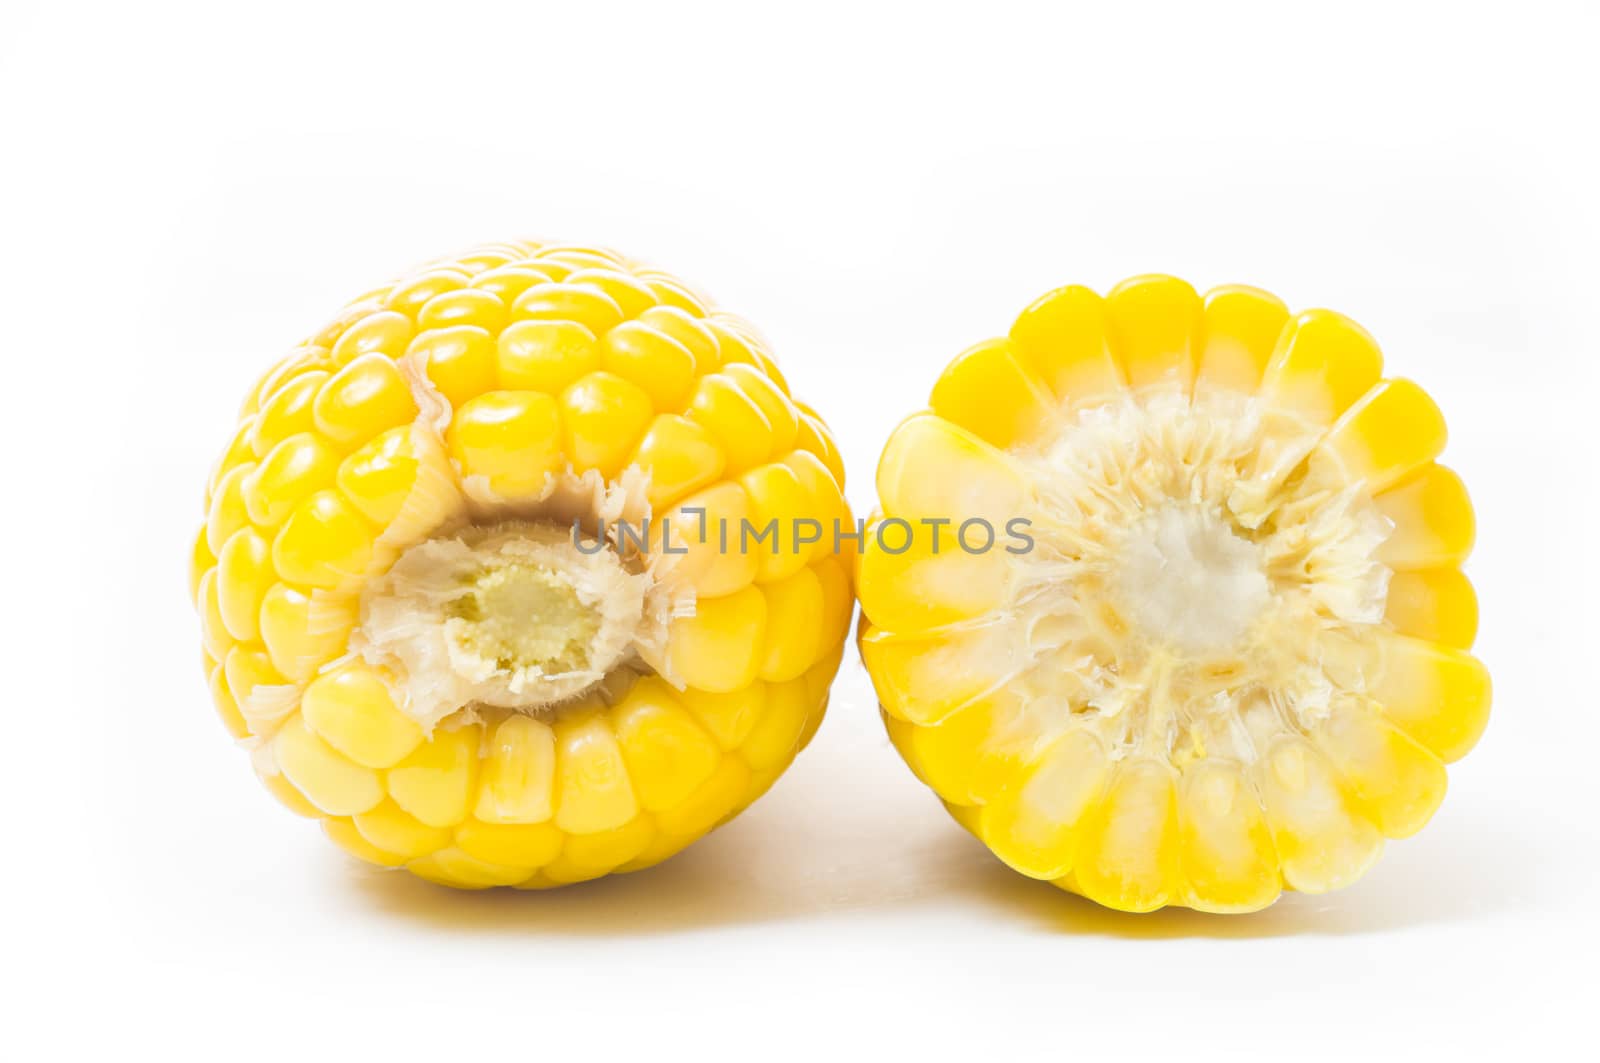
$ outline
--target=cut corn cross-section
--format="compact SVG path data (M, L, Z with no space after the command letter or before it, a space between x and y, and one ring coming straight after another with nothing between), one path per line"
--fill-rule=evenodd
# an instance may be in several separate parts
M215 707L271 793L361 859L455 887L549 887L655 865L739 812L775 781L819 725L853 611L852 559L824 529L850 526L838 449L818 415L793 398L759 335L670 276L603 249L511 241L434 263L364 295L268 371L251 392L207 490L207 514L193 547L192 582ZM776 523L779 534L749 541L741 531Z
M1465 755L1486 727L1489 675L1469 651L1477 628L1476 596L1460 568L1473 542L1473 513L1459 477L1437 461L1446 441L1441 413L1415 383L1383 377L1379 347L1357 324L1327 310L1292 315L1277 298L1252 288L1222 287L1203 295L1174 277L1129 279L1104 297L1075 285L1051 292L1028 308L1005 336L957 356L934 385L929 410L902 422L886 445L876 476L880 507L857 558L861 647L893 745L959 821L1011 867L1120 910L1147 911L1173 904L1222 913L1261 909L1287 888L1316 893L1348 885L1371 867L1384 842L1419 831L1444 796L1447 763ZM949 533L974 521L974 532L958 542Z

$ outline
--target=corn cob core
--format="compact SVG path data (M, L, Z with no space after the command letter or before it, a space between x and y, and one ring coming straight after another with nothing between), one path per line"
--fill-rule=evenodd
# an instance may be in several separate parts
M573 531L550 522L510 522L488 526L471 526L410 548L362 593L361 623L352 636L352 646L370 660L390 666L406 712L428 727L465 705L477 703L535 713L555 707L598 686L623 664L638 661L636 646L659 650L666 640L665 618L658 607L647 616L645 604L664 586L653 581L643 559L633 558L631 571L616 550L598 547L588 554L573 540ZM692 599L682 592L677 607L692 608Z
M1185 654L1225 653L1260 625L1272 597L1260 548L1236 528L1202 507L1166 506L1134 522L1119 545L1110 577L1120 611L1155 643Z
M1066 668L1033 668L1013 684L1031 699L1081 707L1102 741L1114 748L1127 744L1179 760L1205 750L1252 762L1269 736L1305 728L1328 711L1340 655L1364 643L1367 627L1381 619L1388 572L1372 555L1389 530L1364 491L1326 470L1281 484L1255 502L1255 483L1238 472L1269 447L1260 413L1222 397L1154 393L1141 402L1086 412L1017 458L1018 471L1040 488L1017 512L1028 512L1036 547L1015 563L1011 626L1036 661L1055 659ZM1283 425L1275 438L1291 454L1306 454L1315 434ZM1256 712L1253 699L1270 692L1273 714ZM1276 464L1260 475L1279 476Z
M271 792L358 857L457 887L547 887L654 865L735 814L772 784L819 725L852 613L851 562L830 537L766 539L767 549L739 549L740 525L850 524L837 448L816 413L794 400L759 336L670 276L601 249L521 242L490 245L428 266L365 295L268 372L253 390L207 490L207 517L194 545L192 579L216 708ZM731 524L735 546L726 550L718 530Z
M605 675L619 662L621 652L601 652L596 638L603 624L598 613L608 598L585 600L568 570L561 566L490 560L466 581L463 594L448 600L445 611L453 673L471 678L499 672L513 676L510 707L533 711L554 704L583 689L567 690L555 685L563 675ZM622 598L625 613L636 613L640 601Z
M1347 319L1319 310L1293 318L1277 299L1253 289L1221 288L1202 297L1173 277L1129 280L1104 299L1082 287L1057 290L1028 309L1006 337L962 354L935 385L930 411L905 421L887 444L877 475L882 517L919 528L903 552L869 532L859 563L863 652L896 747L957 818L1014 868L1120 909L1143 911L1174 903L1215 911L1245 911L1268 904L1286 887L1318 892L1353 882L1376 858L1383 840L1420 830L1444 794L1444 761L1464 754L1484 727L1488 676L1466 652L1476 627L1476 599L1458 568L1472 542L1471 510L1455 476L1432 461L1444 447L1443 421L1427 396L1408 381L1380 379L1381 358L1372 339ZM1007 550L939 549L928 520L1026 530Z

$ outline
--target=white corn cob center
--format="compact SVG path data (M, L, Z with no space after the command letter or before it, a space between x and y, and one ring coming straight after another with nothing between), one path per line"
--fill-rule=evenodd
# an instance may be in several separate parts
M1281 734L1306 730L1327 715L1334 698L1363 694L1361 658L1384 611L1389 572L1374 556L1390 528L1362 487L1343 483L1337 469L1314 464L1309 474L1284 476L1319 438L1318 428L1264 417L1256 401L1227 396L1158 395L1082 411L1020 459L1039 488L1036 512L1029 514L1036 546L1016 559L1013 599L995 620L1020 634L1027 648L1016 674L1046 736L1077 725L1092 728L1115 757L1143 752L1181 763L1210 754L1252 762Z

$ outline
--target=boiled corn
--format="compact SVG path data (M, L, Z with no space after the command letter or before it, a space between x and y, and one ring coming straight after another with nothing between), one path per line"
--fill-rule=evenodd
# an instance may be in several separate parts
M1459 569L1473 542L1473 513L1459 476L1439 463L1445 424L1429 396L1406 379L1383 379L1379 348L1357 324L1326 310L1292 315L1276 297L1248 287L1220 287L1203 296L1176 278L1148 276L1125 281L1104 298L1081 286L1058 289L1027 308L1006 336L961 353L934 385L929 410L902 423L888 442L876 475L880 507L859 554L860 644L893 745L954 816L1012 868L1117 909L1142 912L1173 904L1222 913L1267 906L1286 888L1317 893L1350 884L1371 866L1385 841L1419 831L1444 797L1445 765L1470 750L1488 721L1489 675L1469 651L1478 626L1474 589ZM951 533L971 521L973 546L998 529L996 548L967 550Z
M208 487L205 519L193 546L192 582L213 698L226 729L247 748L268 790L359 858L455 887L556 886L657 864L740 811L773 783L820 724L852 614L851 558L838 556L833 536L724 547L715 529L744 520L850 525L838 449L814 411L794 400L759 336L670 276L601 249L512 241L436 263L366 294L272 368L252 390Z

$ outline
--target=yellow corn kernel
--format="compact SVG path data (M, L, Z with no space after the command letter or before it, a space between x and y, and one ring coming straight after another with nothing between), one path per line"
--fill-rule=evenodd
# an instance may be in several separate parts
M619 744L604 715L595 714L558 720L555 729L556 754L555 779L557 798L556 824L571 835L607 830L624 824L636 814L639 806Z
M469 284L473 288L489 292L509 306L515 303L517 297L524 291L537 285L547 284L556 279L550 271L537 268L525 262L510 262L477 274Z
M610 297L617 305L627 320L637 318L656 304L655 296L647 284L627 272L624 264L602 254L606 264L576 270L564 277L565 283L596 288Z
M281 441L297 434L313 431L315 427L314 408L315 399L329 378L329 373L314 370L295 377L282 386L261 409L255 419L249 443L256 459L261 459Z
M282 805L295 814L304 818L317 819L323 818L323 813L304 796L281 772L273 763L269 772L258 768L257 775L264 788Z
M797 572L783 579L763 585L760 589L766 599L766 625L763 638L763 650L758 672L761 679L771 682L781 682L799 677L817 660L825 633L823 622L826 602L821 581L811 568L802 568Z
M463 852L476 859L505 866L540 868L553 860L560 851L566 835L552 822L501 824L469 819L455 828L455 845Z
M365 355L374 353L393 359L403 354L416 331L413 320L401 312L380 311L363 314L342 333L332 347L332 360L337 365L345 365Z
M657 835L656 825L648 815L640 815L621 826L593 833L571 835L566 840L558 857L541 870L541 877L552 884L563 885L595 879L607 874L638 856Z
M533 874L533 868L520 865L504 865L475 858L456 846L451 846L404 865L412 873L428 881L457 888L474 889L516 885L528 879Z
M219 597L217 569L211 568L202 575L196 597L196 603L199 614L203 646L206 653L214 659L224 658L236 641L229 632L222 616Z
M761 345L750 334L748 328L735 318L721 313L713 313L702 322L715 338L723 366L742 365L762 368L762 361L756 349Z
M1212 289L1203 300L1203 344L1199 357L1196 382L1207 386L1230 389L1248 394L1257 390L1289 317L1288 309L1282 301L1269 293L1241 285L1230 285Z
M752 521L752 503L749 495L738 481L724 481L681 500L652 530L654 552L675 551L675 555L663 555L685 579L693 582L701 596L711 598L720 597L741 589L753 582L761 560L754 550L741 549L739 537L746 521Z
M842 643L838 648L826 655L801 677L805 684L809 703L811 707L799 740L798 748L802 751L807 748L819 729L831 698L830 686L836 676L843 657L844 647Z
M549 394L557 394L582 376L600 368L600 357L594 333L582 325L572 321L552 320L529 320L516 322L499 334L496 365L500 386L507 389L544 391Z
M823 594L823 609L819 645L823 647L835 647L834 654L839 652L854 617L855 599L849 571L844 562L830 554L826 554L811 567L818 578Z
M1458 569L1445 568L1396 572L1390 579L1384 620L1401 634L1459 649L1470 649L1475 640L1478 623L1478 602L1472 583Z
M772 431L771 445L773 454L782 455L792 449L798 436L801 412L790 397L786 387L776 373L775 365L757 351L752 351L757 359L755 363L732 363L724 365L722 372L760 407Z
M273 753L284 775L293 786L321 811L332 816L347 816L367 811L377 806L384 796L383 785L377 773L342 756L307 727L299 714L289 718L278 731L273 740Z
M1072 887L1102 905L1124 911L1140 912L1154 910L1178 898L1180 862L1175 783L1170 766L1148 759L1126 761L1116 769L1097 808L1087 816L1072 873Z
M255 463L248 461L233 467L218 480L211 495L205 526L206 546L213 555L219 553L225 544L236 532L250 523L250 516L244 500L243 491L244 484L254 471Z
M1397 634L1381 638L1379 673L1371 691L1387 718L1447 763L1460 759L1477 743L1487 725L1491 694L1489 673L1477 659L1460 650Z
M670 307L696 318L703 318L707 313L707 308L702 298L674 279L661 274L640 273L641 277L650 288L653 294L663 307Z
M351 817L353 828L371 845L382 852L395 855L397 863L425 856L451 844L453 835L449 830L429 826L414 818L390 801L386 801L375 808Z
M210 687L213 703L221 720L231 736L240 741L250 736L250 729L227 682L225 668L219 664L210 671Z
M1064 736L1020 772L1013 787L982 806L977 832L1002 860L1024 874L1040 879L1058 879L1072 869L1080 840L1081 828L1098 802L1108 769L1106 754L1095 736L1079 731Z
M800 415L797 421L796 447L815 455L829 472L836 488L842 491L845 481L845 469L832 434L816 415L801 404L797 404Z
M738 748L764 713L766 684L759 682L728 692L714 692L688 687L675 693L676 699L714 739L722 751L728 752Z
M1203 332L1203 305L1200 296L1184 280L1160 275L1148 275L1129 279L1114 287L1105 300L1112 347L1131 387L1137 389L1158 385L1174 387L1185 392L1191 387Z
M1221 758L1196 761L1184 771L1179 790L1179 852L1186 904L1198 910L1221 913L1255 911L1273 902L1281 893L1282 881L1277 853L1266 817L1253 788L1239 765Z
M273 667L267 654L253 645L235 645L227 654L222 665L227 685L242 716L254 734L269 733L276 724L295 709L298 691Z
M654 420L631 458L633 464L652 469L654 474L649 485L649 501L653 507L665 508L679 501L686 495L718 480L726 467L726 459L711 433L700 425L676 414L662 414Z
M240 411L241 416L256 414L287 382L304 373L319 369L330 373L335 367L331 360L330 352L321 345L303 345L285 357L260 376L255 386L251 388L241 406ZM247 445L244 452L250 452Z
M462 501L438 441L418 432L413 426L400 426L387 430L344 459L335 477L339 492L372 524L385 529L384 538L391 539L431 530L449 521Z
M1332 713L1315 734L1315 740L1346 780L1357 803L1362 806L1373 824L1388 838L1404 838L1416 833L1426 824L1443 799L1447 783L1445 766L1439 759L1376 714L1361 707L1345 707Z
M422 330L460 326L472 326L495 331L503 327L508 317L507 307L495 294L479 289L468 288L443 292L431 298L418 309L416 316L417 327Z
M272 549L272 562L278 574L289 581L316 588L335 589L354 585L365 574L374 554L373 530L360 513L336 490L324 490L312 495L294 511L275 538Z
M612 724L641 807L650 812L672 809L683 801L714 772L721 754L714 740L677 701L670 687L656 677L639 680L612 713Z
M407 349L407 355L421 366L430 383L455 408L466 401L495 387L497 378L497 350L495 337L485 329L466 325L430 330L417 336Z
M276 581L276 573L272 566L270 543L253 529L245 528L235 533L226 543L217 560L217 584L218 608L223 622L232 638L242 642L255 641L260 634L259 618L265 597Z
M360 860L382 867L397 867L403 865L404 857L385 851L369 842L356 827L351 818L325 818L322 822L323 833L340 848Z
M554 812L553 794L556 760L555 735L545 723L523 715L513 715L499 723L490 734L488 752L482 766L477 801L474 810L475 818L486 823L505 824L532 824L549 819Z
M930 726L909 724L886 712L883 719L893 743L914 773L943 799L958 805L981 806L993 799L1010 785L1010 778L1022 771L1029 758L1032 743L1021 725L1022 707L1006 696L977 700Z
M1009 595L1012 570L1005 557L992 550L969 555L955 543L952 530L895 516L866 527L857 581L862 611L875 625L893 631L921 632L982 616L1001 605Z
M335 443L346 447L360 444L389 428L411 422L417 416L418 410L408 387L395 363L390 357L375 353L360 357L346 365L323 386L312 407L317 431Z
M474 250L447 260L453 267L466 273L474 279L469 284L474 288L481 287L474 282L484 273L505 266L522 258L525 253L521 247L505 243L493 243L480 246Z
M206 529L203 525L196 534L190 554L189 573L189 592L191 600L197 602L202 579L208 571L216 565L217 559L207 542Z
M565 463L561 448L561 415L554 397L534 391L494 391L470 400L457 412L447 436L451 458L457 463L465 484L479 479L492 494L504 499L537 498L542 494L550 477L556 475Z
M652 823L652 832L650 840L640 852L631 859L613 868L614 872L630 872L647 869L656 865L677 853L683 845L682 838L670 835L661 830L658 824Z
M547 888L656 865L736 813L768 789L819 726L851 621L854 547L831 534L853 530L838 447L817 412L796 402L757 332L667 275L603 249L519 241L478 247L366 292L256 381L207 484L205 522L188 545L190 591L198 613L213 704L230 734L248 745L263 785L295 813L319 820L330 840L361 860L458 888Z
M701 378L688 406L687 417L706 428L715 438L726 456L726 471L736 474L767 460L772 453L773 431L762 408L727 375L713 374Z
M1062 401L1088 400L1116 393L1124 387L1124 376L1111 351L1105 304L1099 295L1082 286L1069 286L1047 294L1024 311L1012 326L1009 338L1012 352Z
M466 819L471 806L479 770L479 746L481 731L476 727L459 727L451 729L437 729L405 758L386 773L387 790L397 805L426 824L437 827L451 827Z
M313 493L332 486L340 461L340 454L325 440L309 432L291 436L278 443L254 468L241 485L241 494L250 520L260 528L278 528L300 504Z
M1378 551L1378 558L1394 570L1404 570L1461 565L1470 554L1475 538L1475 518L1464 484L1455 472L1435 463L1429 463L1416 473L1377 495L1375 501L1379 511L1395 526Z
M714 373L723 366L717 336L706 324L680 307L672 305L655 305L647 308L637 316L639 322L674 340L690 352L695 361L695 373L698 378ZM652 287L652 297L659 299Z
M628 321L607 333L600 345L601 364L604 369L632 382L644 391L657 409L665 411L681 410L695 381L696 361L689 349L670 336L640 321Z
M731 816L750 800L750 770L742 759L735 757L723 757L714 773L682 802L673 808L657 813L657 823L662 831L678 838L691 840L699 837Z
M417 723L397 709L383 676L363 662L354 661L321 675L308 686L303 696L301 710L306 725L334 748L356 762L371 768L386 768L396 764L420 744L424 735Z
M274 668L292 681L305 681L322 665L341 655L358 620L356 603L350 599L308 591L283 583L276 583L263 596L259 616L260 636Z
M756 775L786 766L798 750L811 708L809 693L802 677L785 682L771 682L766 687L763 713L740 747L741 756Z
M809 565L832 559L837 545L841 552L850 549L843 537L853 532L853 523L837 480L821 459L812 452L802 449L793 449L780 462L793 472L799 484L802 495L798 503L802 508L792 515L798 522L808 518L816 523L805 527L806 535L786 534L785 548L793 551L804 564ZM808 542L807 538L815 538L815 542Z
M929 404L935 414L998 447L1007 447L1038 435L1049 420L1054 401L1045 385L1023 366L1007 341L997 341L968 349L947 367L934 387Z
M1381 852L1383 836L1359 811L1328 760L1302 738L1283 735L1257 765L1257 780L1287 884L1302 892L1319 893L1338 888L1361 876Z
M396 283L383 299L383 306L404 316L414 322L423 306L440 294L465 287L471 278L467 271L446 267L421 271Z
M920 414L902 423L891 435L878 466L876 484L880 500L886 511L907 519L949 519L955 514L1003 525L1007 519L1019 514L1030 489L1024 475L998 450L976 436L939 417ZM955 527L950 527L947 533L955 549Z
M619 475L651 422L654 413L650 397L636 385L612 373L601 371L588 374L569 385L559 396L565 436L565 452L573 468L579 471L596 470L611 480Z
M894 748L958 821L1012 867L1113 908L1144 912L1170 903L1221 914L1259 910L1288 889L1323 892L1355 881L1379 855L1383 840L1420 830L1445 793L1444 763L1465 755L1486 727L1490 696L1488 671L1467 652L1477 632L1478 596L1460 567L1472 547L1474 516L1460 477L1435 462L1445 443L1444 420L1428 395L1409 381L1383 378L1383 357L1371 335L1331 310L1294 315L1272 294L1233 284L1200 295L1181 279L1136 276L1102 297L1082 287L1059 288L1027 307L1005 337L968 347L937 378L928 412L912 413L887 440L876 474L879 509L859 545L852 571L863 614L857 643ZM828 631L848 621L846 549L805 569L819 576ZM775 643L798 655L795 636L772 622Z
M1279 345L1265 371L1261 392L1278 408L1320 424L1330 424L1380 380L1383 358L1374 339L1351 320L1329 311L1310 311L1293 320L1281 334Z
M230 441L213 467L207 480L206 493L206 504L209 510L221 479L238 466L253 461L254 457L250 444L256 418L255 413L245 413Z
M766 597L756 587L747 587L730 595L697 601L695 615L681 619L674 624L669 656L671 672L691 686L714 692L728 692L748 686L757 679L762 661L761 653L767 619Z
M999 624L974 628L955 628L924 634L898 634L873 625L862 630L859 649L873 679L882 708L898 718L922 725L933 725L998 689L1020 666L1013 645L1018 633Z
M571 322L582 326L595 336L602 336L625 319L623 311L608 294L596 287L561 283L555 283L530 288L517 298L512 309L513 321L525 320Z
M1407 380L1399 379L1378 383L1340 422L1330 434L1325 444L1351 478L1363 481L1375 494L1435 459L1444 449L1446 432L1441 412L1421 388Z
M306 347L318 348L329 353L336 344L354 325L381 310L381 302L392 286L387 284L368 291L361 296L346 303L343 308L303 345L302 349Z
M739 548L753 553L757 559L756 582L767 583L783 580L804 568L810 557L810 551L799 544L797 520L813 510L814 503L796 471L788 465L776 463L760 466L740 476L737 482L744 487L750 501L749 534L741 527Z

